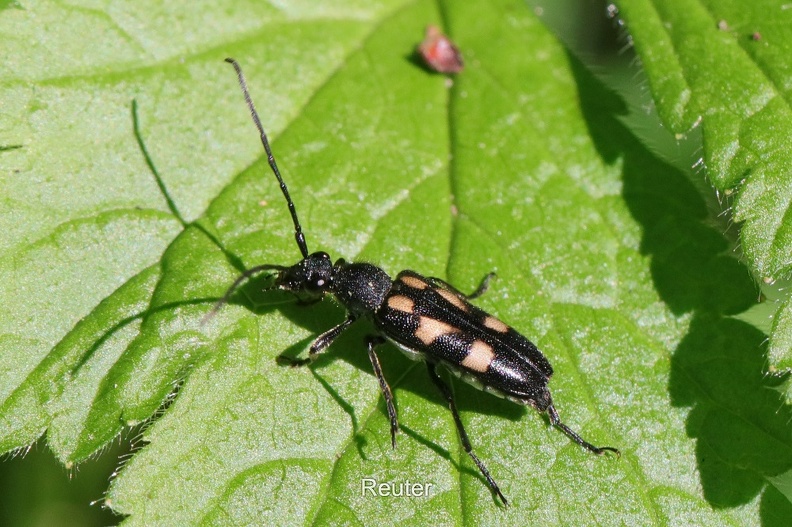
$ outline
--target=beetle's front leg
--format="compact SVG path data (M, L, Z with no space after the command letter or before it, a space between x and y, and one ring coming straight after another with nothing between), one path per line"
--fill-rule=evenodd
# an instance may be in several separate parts
M322 334L315 340L310 349L308 358L302 359L296 359L282 355L278 356L278 361L285 363L293 367L303 366L311 363L317 358L319 354L326 350L338 336L352 324L357 319L350 314L345 321Z

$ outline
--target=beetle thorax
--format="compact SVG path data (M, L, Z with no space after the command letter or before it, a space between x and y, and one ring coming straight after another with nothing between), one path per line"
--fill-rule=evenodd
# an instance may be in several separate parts
M392 280L386 272L377 266L366 263L347 263L341 259L335 263L333 270L333 278L331 286L331 291L350 313L356 316L368 316L374 314L383 303L392 285Z

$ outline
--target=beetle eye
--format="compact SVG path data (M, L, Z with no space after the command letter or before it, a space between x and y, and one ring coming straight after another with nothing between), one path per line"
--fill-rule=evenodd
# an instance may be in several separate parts
M311 276L306 282L306 286L308 290L314 291L318 291L323 289L327 281L323 278L318 276Z

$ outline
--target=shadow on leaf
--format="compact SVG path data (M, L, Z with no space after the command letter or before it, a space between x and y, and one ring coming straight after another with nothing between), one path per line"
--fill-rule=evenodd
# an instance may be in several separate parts
M693 315L688 331L672 354L668 389L672 405L691 408L687 421L686 433L695 440L699 475L705 499L716 508L735 507L749 502L762 493L762 516L765 525L782 525L792 514L792 505L765 479L792 468L792 412L774 388L778 380L766 373L765 335L750 325L732 318L755 303L758 293L749 273L730 251L730 244L709 218L705 201L685 175L661 160L634 137L616 117L625 110L619 99L606 89L575 58L570 56L589 130L599 152L608 163L623 162L623 197L632 215L642 226L641 252L651 257L651 273L657 292L675 315Z

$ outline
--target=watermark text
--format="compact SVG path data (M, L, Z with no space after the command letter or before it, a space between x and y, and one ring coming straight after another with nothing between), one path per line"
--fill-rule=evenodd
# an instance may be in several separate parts
M407 480L403 482L385 482L379 483L375 478L361 478L361 493L363 497L369 496L378 497L428 497L434 484L432 483L418 483Z

